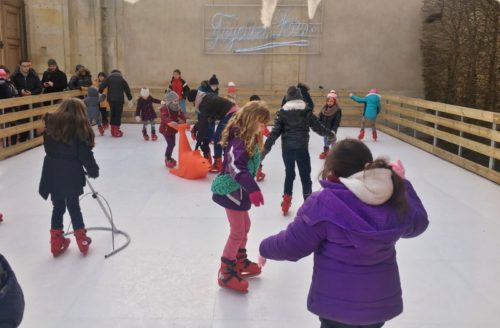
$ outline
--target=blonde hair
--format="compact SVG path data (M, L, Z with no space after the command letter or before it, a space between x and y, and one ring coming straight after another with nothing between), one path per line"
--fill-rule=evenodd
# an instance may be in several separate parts
M228 145L230 132L233 127L237 127L236 136L240 138L244 141L246 150L250 157L254 155L259 141L259 137L256 133L258 128L258 124L262 123L267 124L270 120L270 112L265 103L261 101L251 101L246 104L237 112L230 119L222 134L220 143L224 149Z
M47 127L46 134L56 141L61 141L67 144L72 144L76 139L93 147L95 136L93 131L88 121L85 104L80 99L74 98L70 98L62 101L62 102L56 111L48 116L47 121Z

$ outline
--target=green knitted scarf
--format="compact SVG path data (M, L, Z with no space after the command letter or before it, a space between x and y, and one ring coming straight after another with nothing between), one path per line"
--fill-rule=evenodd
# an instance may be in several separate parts
M211 191L215 194L222 195L226 195L240 189L241 185L228 174L218 174L212 183L211 187ZM248 169L252 176L255 177L257 171L260 164L260 151L258 146L256 144L256 150L253 156L249 159L248 164Z

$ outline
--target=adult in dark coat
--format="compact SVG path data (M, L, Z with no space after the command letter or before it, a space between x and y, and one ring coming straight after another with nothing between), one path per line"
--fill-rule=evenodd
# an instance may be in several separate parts
M31 67L31 62L28 60L21 60L19 63L19 68L12 74L11 78L15 85L17 89L20 96L25 96L41 94L42 90L42 84L37 74Z
M18 327L21 323L23 317L25 305L24 296L21 288L12 269L4 256L0 254L0 327L10 328L11 327Z
M132 95L129 86L127 82L123 77L120 71L115 69L111 73L99 86L99 93L102 93L106 87L108 88L107 99L110 105L111 113L111 132L112 136L117 137L123 136L123 132L119 128L121 124L121 118L123 110L124 100L124 92L129 102L129 107L132 107Z
M81 65L77 65L75 73L71 78L68 84L68 88L71 90L77 90L90 87L93 84L91 75L90 70Z
M68 85L67 76L64 72L59 69L55 60L50 58L48 61L48 68L43 74L42 81L41 81L44 88L44 93L60 92L66 89Z
M230 112L233 107L236 107L234 103L224 98L211 93L207 94L197 90L191 90L188 95L188 100L194 104L196 110L199 111L198 121L195 126L197 143L200 147L206 159L210 157L209 138L206 137L209 132L209 122L214 122L218 120L222 120Z
M28 96L41 94L42 90L42 84L39 78L37 73L31 67L31 61L23 59L19 62L19 66L17 70L12 74L11 78L18 91L19 96ZM20 141L25 141L30 138L30 134L29 130L24 132L20 133ZM26 123L30 120L26 118L27 119L20 119L15 123L21 124ZM19 108L21 110L28 110L30 106L24 105ZM39 106L38 102L31 107L37 107ZM31 131L35 134L37 131ZM38 119L38 116L33 119Z

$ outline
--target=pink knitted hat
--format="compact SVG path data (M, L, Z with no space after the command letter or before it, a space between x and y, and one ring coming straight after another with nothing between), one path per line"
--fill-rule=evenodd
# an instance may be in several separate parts
M330 90L330 91L327 95L327 99L330 98L338 99L337 98L337 94L335 90Z
M379 90L377 88L373 88L369 90L369 93L379 93Z

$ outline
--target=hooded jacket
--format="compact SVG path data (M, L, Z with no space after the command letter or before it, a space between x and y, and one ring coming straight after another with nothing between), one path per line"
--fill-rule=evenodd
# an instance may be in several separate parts
M376 119L380 111L380 104L381 98L380 94L376 93L370 93L363 97L354 96L350 97L355 101L359 103L363 103L364 104L363 115L365 118L372 120Z
M303 100L291 100L286 103L277 114L275 120L273 128L264 145L266 152L269 152L279 136L281 136L283 149L307 149L309 141L309 129L311 128L315 132L322 136L331 136L334 134L322 125L312 111Z
M132 95L129 86L127 82L123 77L121 73L115 71L110 74L99 86L99 92L102 93L107 86L108 90L107 97L108 102L119 102L124 103L124 98L123 94L125 93L128 100L132 100Z
M392 182L389 174L371 169L341 180L346 184L320 181L324 189L311 195L299 210L294 221L283 231L262 241L260 248L261 255L268 259L296 261L314 252L314 269L307 304L310 311L321 317L352 325L365 325L387 321L401 313L403 309L402 294L396 255L395 245L399 238L409 238L417 236L427 229L428 223L427 214L420 200L409 181L405 180L408 208L404 215L400 215L386 200L392 195ZM369 174L364 172L374 171Z

